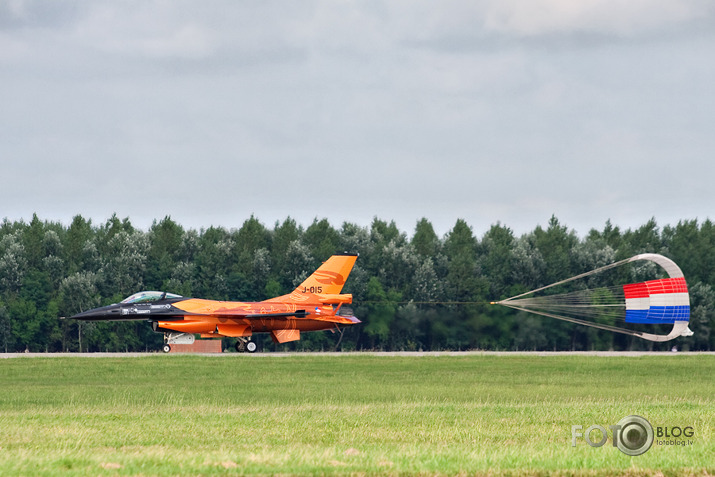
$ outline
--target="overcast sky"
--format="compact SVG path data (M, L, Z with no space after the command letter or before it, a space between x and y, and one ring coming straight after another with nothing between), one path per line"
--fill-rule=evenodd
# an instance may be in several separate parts
M637 228L654 216L661 226L685 219L715 219L715 1L702 0L284 1L0 1L0 7L0 218L30 220L34 211L43 219L68 222L78 213L101 224L115 212L143 229L167 214L189 229L211 226L239 227L252 213L269 227L289 215L305 226L324 216L337 228L346 220L368 226L375 216L395 222L410 235L418 219L427 216L441 236L463 217L479 236L498 221L520 234L547 223L552 214L582 235L610 220L623 228Z

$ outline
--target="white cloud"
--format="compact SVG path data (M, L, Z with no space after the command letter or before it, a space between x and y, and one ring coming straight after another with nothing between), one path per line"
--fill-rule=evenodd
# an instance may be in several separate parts
M305 222L326 215L337 225L344 220L394 219L408 230L424 215L445 231L461 216L480 229L498 220L522 232L553 214L572 226L598 226L626 205L633 217L641 210L644 223L659 205L651 196L674 185L658 172L632 187L624 177L635 171L659 168L675 159L699 173L678 182L669 206L676 219L705 212L714 199L709 182L715 145L709 121L714 104L713 34L702 34L714 10L704 2L592 1L401 1L209 2L148 0L120 3L97 0L51 14L44 10L46 2L23 2L0 20L0 157L16 163L6 169L0 199L9 217L90 212L101 221L115 211L145 224L168 213L190 226L239 224L251 212L267 223L290 215ZM584 36L605 40L595 45L572 40ZM330 201L305 200L317 190ZM41 167L45 161L61 165L61 183L56 168Z
M77 22L73 32L76 42L106 53L158 59L165 58L185 58L189 59L206 57L214 53L217 46L217 40L210 30L196 20L182 16L169 2L140 2L127 9L124 4L110 3L101 3L91 4L82 19Z
M528 37L543 35L578 33L627 36L675 27L689 22L708 18L712 19L715 9L713 2L705 0L528 0L494 0L489 2L484 26L491 31Z

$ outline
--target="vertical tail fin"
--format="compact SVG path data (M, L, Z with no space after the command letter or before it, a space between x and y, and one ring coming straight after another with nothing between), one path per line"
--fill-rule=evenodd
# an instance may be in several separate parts
M340 254L332 256L326 261L293 292L296 293L333 294L340 293L352 269L357 258L357 254Z
M340 293L354 265L358 255L345 253L333 255L327 260L289 295L273 298L266 301L283 301L287 299L291 301L304 302L308 301L312 295L336 295Z

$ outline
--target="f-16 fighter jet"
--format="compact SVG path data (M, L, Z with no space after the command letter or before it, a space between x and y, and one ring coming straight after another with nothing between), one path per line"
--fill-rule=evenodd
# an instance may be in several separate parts
M244 302L218 301L184 297L171 293L155 291L145 291L134 294L119 303L86 311L71 317L72 319L94 321L123 320L145 320L151 322L154 331L164 333L163 352L169 352L173 343L193 343L196 333L205 338L234 337L238 339L236 346L237 351L255 352L258 346L250 339L254 333L268 332L276 344L300 340L300 331L337 330L342 326L357 324L360 320L341 309L343 305L352 303L352 295L340 293L357 258L357 254L340 254L332 256L291 293L259 302Z

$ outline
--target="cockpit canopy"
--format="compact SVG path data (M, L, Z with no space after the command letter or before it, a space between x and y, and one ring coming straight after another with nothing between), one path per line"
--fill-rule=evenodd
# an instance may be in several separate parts
M121 301L120 303L125 304L129 304L148 303L166 299L182 298L182 296L175 294L157 291L143 291L134 294Z

